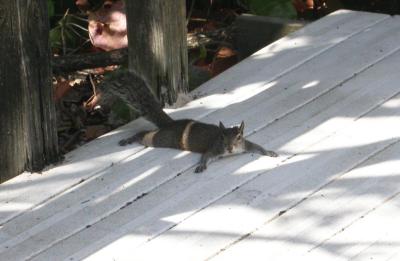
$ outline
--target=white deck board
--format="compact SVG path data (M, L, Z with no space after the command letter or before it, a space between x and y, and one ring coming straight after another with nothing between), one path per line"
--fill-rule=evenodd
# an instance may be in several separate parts
M399 127L398 119L389 117L382 121L382 130L371 140L368 135L358 135L358 129L371 129L371 124L375 124L367 117L361 119L354 123L354 127L346 129L336 135L305 150L303 154L290 159L280 166L272 169L249 183L242 186L225 197L185 220L172 227L158 237L143 245L128 256L136 260L141 260L146 256L153 260L161 258L180 260L204 260L223 248L270 219L274 218L280 211L289 209L299 201L306 197L331 180L342 175L386 147L400 139L399 129L389 128L395 124ZM229 175L249 175L250 171L259 168L263 168L268 162L264 157L245 166ZM117 248L110 251L98 251L92 260L103 256L124 260L118 253ZM126 238L127 242L120 241L121 244L129 245L131 238L140 237L141 228L133 233L129 233ZM176 217L165 216L164 220L178 221ZM380 114L384 107L380 107L370 115ZM333 149L337 146L345 148L348 144L348 149ZM203 188L203 193L213 188ZM180 249L179 251L173 252L169 249ZM395 113L400 113L400 107ZM392 137L386 140L382 137ZM222 180L217 184L222 186ZM324 151L328 148L333 151ZM151 251L155 248L159 251ZM396 98L398 103L400 98Z
M342 11L338 11L336 15L331 15L319 21L319 25L312 24L288 37L286 37L256 53L252 58L247 59L239 65L232 68L220 76L205 84L196 92L196 96L207 96L202 99L196 100L172 114L176 118L199 118L220 108L225 107L231 103L236 103L244 95L255 92L266 83L280 77L294 68L311 59L324 51L374 25L389 18L389 16L385 15ZM138 149L134 147L122 150L116 146L111 146L127 135L125 131L129 129L131 133L139 129L149 128L148 124L139 121L124 127L105 136L67 155L65 163L70 163L48 170L44 175L30 174L25 174L2 185L0 191L0 210L0 225L17 216L24 211L39 205L55 195L60 194L68 188L73 187L81 182L91 178L103 170L135 153ZM236 95L225 95L221 100L221 94L230 90L236 90ZM237 92L238 87L244 87L241 92ZM250 77L242 77L243 73ZM312 44L315 40L319 45ZM54 186L55 182L62 185ZM338 30L328 30L334 27ZM242 71L238 75L237 70Z
M265 48L199 88L195 93L200 98L179 109L169 111L174 118L194 118L202 121L216 123L221 120L228 125L246 121L246 137L270 149L276 150L282 155L275 159L250 155L244 155L223 159L211 164L205 173L197 175L192 171L200 155L166 149L144 149L140 146L118 147L117 141L135 131L150 128L150 124L141 119L90 143L67 156L67 162L40 174L26 174L0 185L0 256L6 260L203 260L207 259L242 260L251 256L276 260L281 256L303 260L361 260L372 257L384 260L398 256L399 238L390 228L396 225L395 218L387 217L387 213L399 214L396 182L399 178L400 102L399 73L400 65L400 18L359 12L339 11L294 33ZM380 231L365 232L366 228L381 221L386 222Z
M215 260L229 260L233 257L243 258L249 251L261 260L267 258L273 260L278 256L284 260L289 260L302 256L306 260L349 260L357 252L357 248L365 248L383 236L391 226L394 231L399 231L400 225L393 225L400 210L390 207L391 214L384 221L393 220L389 223L383 224L376 223L369 228L370 216L377 209L390 202L398 202L398 198L391 199L400 192L400 188L396 184L399 178L400 160L397 156L400 152L400 144L396 143L371 158L335 180L300 204L280 217L260 227L248 237L236 243L216 257ZM360 231L353 231L353 226L357 226ZM351 248L353 255L349 254ZM362 234L358 232L365 230Z
M400 214L400 202L399 191L397 193L387 198L385 202L375 206L370 212L356 220L347 227L340 231L327 241L316 249L306 254L304 258L308 260L319 260L323 259L336 260L386 260L392 256L394 252L399 250L400 246L400 242L398 234L400 227L399 223L396 217ZM386 192L385 185L393 189L393 184L383 184L379 191ZM393 170L386 169L389 175ZM372 197L367 192L366 196ZM396 166L398 170L400 166ZM397 155L400 153L397 150Z
M35 233L35 238L40 238L43 245L34 244L30 237L31 231L26 231L10 242L4 244L9 248L18 243L26 242L24 249L29 253L36 253L47 247L46 242L50 245L77 232L117 211L128 202L149 191L168 180L174 177L179 173L191 167L195 162L190 156L178 161L173 162L169 160L181 152L172 151L173 155L164 153L159 150L145 150L149 153L133 155L125 160L125 164L108 169L105 173L118 173L118 178L107 187L99 191L88 193L96 199L107 197L104 201L87 201L87 204L79 204L53 216L44 225L41 221L36 229L42 233ZM338 86L343 80L352 77L354 73L349 73L348 70L337 71L337 78L331 78L332 72L325 72L320 65L326 63L333 67L336 61L335 57L339 56L347 57L350 50L354 50L360 41L366 41L366 33L361 33L346 41L350 48L342 48L344 54L327 51L314 59L319 61L302 66L300 73L295 70L289 73L287 77L289 82L296 75L306 75L307 70L312 70L320 74L322 81L326 78L325 85L317 85L309 91L304 92L302 88L308 77L298 83L287 88L287 93L281 92L274 102L267 102L255 107L258 111L267 105L265 110L270 112L265 119L251 118L247 114L256 114L254 109L250 111L248 100L255 104L259 103L258 98L270 99L271 93L267 87L264 92L259 93L256 98L247 100L237 105L232 109L227 107L209 115L202 120L216 122L222 117L229 119L236 117L244 118L248 127L252 130L260 129L265 125L305 104L330 89ZM357 49L361 52L353 54L365 57L362 62L346 62L342 68L354 68L355 73L366 69L377 60L376 52L382 53L381 59L398 48L396 34L390 34L395 37L386 37L378 47L386 50L379 51L374 45L384 32L390 32L397 28L388 26L387 19L372 29L367 33L379 32L375 37L368 38L371 49ZM53 231L55 227L59 227L65 216L64 212L68 215L74 214L73 218L76 222L69 221L68 226L64 225L62 229L58 229L55 238L48 236L47 226L51 225L49 230ZM165 165L156 172L150 163L156 159L158 165ZM138 162L146 162L146 165L131 172L132 166L138 166ZM23 251L15 249L16 253L9 251L10 255L22 255ZM54 214L57 208L48 206ZM116 182L125 177L125 183ZM281 88L274 87L274 94ZM98 184L92 188L98 191ZM297 97L288 101L287 97ZM166 168L170 170L166 176L165 172ZM168 168L170 161L173 168ZM145 171L152 171L150 175ZM283 86L288 86L284 81ZM148 176L143 178L143 173ZM111 192L116 187L117 191ZM32 227L32 222L27 223ZM231 187L239 185L235 183ZM25 219L31 219L27 215ZM130 186L134 184L140 186ZM84 189L85 194L88 189ZM233 110L234 114L230 115Z
M293 148L292 153L300 153L303 148L311 145L316 142L312 137L318 141L333 134L339 128L343 128L351 124L353 120L345 121L339 117L335 119L334 116L351 117L358 117L365 114L369 109L373 108L399 91L392 83L395 78L376 79L376 82L368 76L384 71L390 73L387 68L397 69L394 65L400 61L400 55L396 55L374 67L370 69L371 73L367 71L348 83L309 104L300 110L298 110L288 117L281 120L275 125L253 135L255 140L260 141L259 137L266 137L265 144L281 142L280 146L291 137L298 135L298 139L293 139L291 143L285 145L288 149ZM257 173L251 174L233 179L228 183L221 185L226 176L221 177L214 171L213 177L217 175L219 180L213 181L208 177L204 180L188 175L182 175L167 185L159 188L155 193L164 195L165 197L148 201L139 207L155 209L150 214L146 215L147 227L153 229L148 231L147 237L139 236L139 243L144 241L170 228L174 223L159 221L171 211L177 213L182 212L182 206L191 207L191 211L179 216L181 220L173 219L178 222L191 214L198 209L204 208L213 198L217 199L238 186L238 182L245 182ZM138 229L136 224L141 224L146 209L138 210L134 203L126 209L131 214L121 214L127 218L125 227L117 229L103 240L103 244L121 236L132 233L137 230L144 231L143 224ZM121 224L124 218L118 218L119 212L115 217L111 217L96 225L100 227L110 227L117 222ZM239 159L235 158L229 159L229 165L236 168L252 160L251 157L247 157L246 162L239 162L239 165L235 164ZM80 238L89 238L95 236L88 230L85 235L76 235ZM198 197L206 187L208 188L206 196ZM166 196L176 194L173 198L165 201ZM135 220L136 213L141 213L139 220ZM303 132L307 132L308 128L313 128L311 132L301 135ZM132 236L130 243L131 247L135 244ZM329 101L334 102L330 107L326 108ZM285 135L274 131L274 129L281 130ZM393 73L391 77L400 77ZM102 229L96 236L101 236ZM223 175L231 175L230 171ZM175 190L179 191L185 190L178 194ZM98 246L87 246L89 248ZM381 88L376 88L377 84Z

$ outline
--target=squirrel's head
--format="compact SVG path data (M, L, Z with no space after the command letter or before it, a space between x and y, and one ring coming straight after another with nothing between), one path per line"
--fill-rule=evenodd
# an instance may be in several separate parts
M244 127L244 122L242 121L240 125L241 126L238 126L227 128L222 124L222 122L219 123L219 128L222 130L224 145L228 153L234 153L241 152L244 148L244 139L243 135Z

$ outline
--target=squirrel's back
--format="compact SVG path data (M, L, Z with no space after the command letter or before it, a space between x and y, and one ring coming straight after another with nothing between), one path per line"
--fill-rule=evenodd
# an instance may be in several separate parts
M190 120L177 120L157 130L147 132L143 132L136 134L137 140L142 144L146 146L157 147L164 147L203 153L207 151L216 142L223 142L222 133L221 129L217 126Z

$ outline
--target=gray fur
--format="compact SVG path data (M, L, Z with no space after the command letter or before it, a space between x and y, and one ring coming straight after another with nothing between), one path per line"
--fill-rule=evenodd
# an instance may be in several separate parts
M245 152L254 153L272 157L278 156L275 152L266 150L260 146L247 140L243 137L244 123L243 121L239 127L226 128L220 121L219 126L199 122L191 120L178 120L170 123L157 130L153 131L141 132L119 142L121 146L137 142L145 146L171 148L196 152L202 154L199 164L194 171L197 173L204 171L210 161L219 157L228 155L232 155Z

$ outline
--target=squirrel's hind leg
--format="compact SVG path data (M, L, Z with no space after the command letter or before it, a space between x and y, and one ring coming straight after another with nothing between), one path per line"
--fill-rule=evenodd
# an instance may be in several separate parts
M137 133L130 137L125 139L120 140L119 143L120 146L125 146L132 143L137 142L143 145L143 139L148 132L144 131L142 132Z

